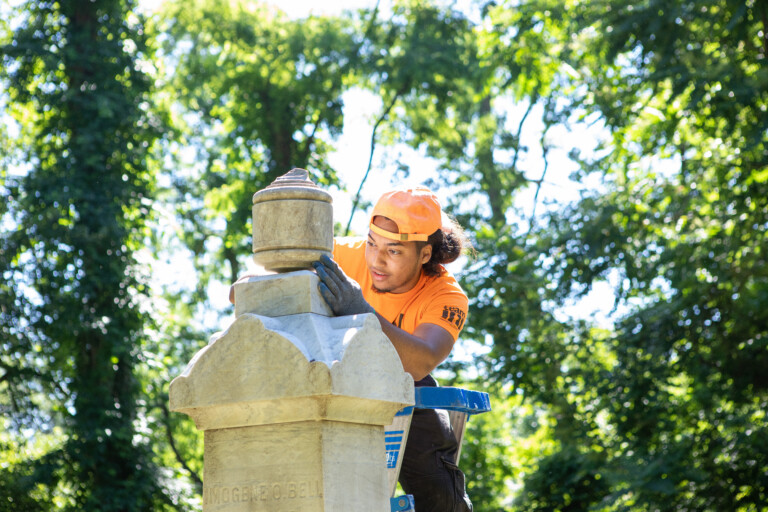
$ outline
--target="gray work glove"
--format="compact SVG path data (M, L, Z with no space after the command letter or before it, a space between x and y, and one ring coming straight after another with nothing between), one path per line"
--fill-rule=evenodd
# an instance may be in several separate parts
M318 285L319 291L333 312L337 316L353 315L364 313L375 313L373 307L369 305L363 296L361 288L357 282L347 276L337 264L336 262L326 255L322 255L319 262L311 263L321 281Z

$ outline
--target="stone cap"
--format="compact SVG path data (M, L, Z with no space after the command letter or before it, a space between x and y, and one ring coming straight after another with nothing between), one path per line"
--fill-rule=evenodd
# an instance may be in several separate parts
M171 382L169 393L171 410L188 414L201 430L302 421L328 420L381 425L388 425L398 410L414 403L413 379L404 371L398 355L388 338L384 334L376 317L370 314L341 317L326 317L312 313L275 318L246 314L240 315L225 332L197 353L182 374Z
M274 180L270 185L255 193L252 198L253 205L265 201L289 199L304 199L328 202L332 202L332 198L330 194L316 185L309 177L309 172L301 168L295 168Z

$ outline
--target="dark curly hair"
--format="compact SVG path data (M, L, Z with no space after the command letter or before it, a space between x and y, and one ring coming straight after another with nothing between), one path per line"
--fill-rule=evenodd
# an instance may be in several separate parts
M441 266L452 262L458 259L461 254L466 251L472 251L472 246L463 229L456 221L446 216L444 219L444 225L429 237L426 242L416 242L419 251L427 245L432 245L432 255L429 261L422 266L423 270L426 275L431 276L438 276L442 274L444 270Z

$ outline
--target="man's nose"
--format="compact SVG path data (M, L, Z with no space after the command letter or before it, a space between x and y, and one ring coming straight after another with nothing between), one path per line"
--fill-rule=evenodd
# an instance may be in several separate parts
M374 261L378 264L376 265L381 265L385 263L386 255L385 251L377 248L375 251L375 256Z

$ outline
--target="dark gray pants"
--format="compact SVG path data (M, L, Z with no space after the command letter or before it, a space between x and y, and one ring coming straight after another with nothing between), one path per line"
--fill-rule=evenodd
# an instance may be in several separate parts
M416 512L472 512L473 507L466 493L464 476L457 466L456 455L458 451L458 443L450 424L447 411L427 409L414 409L412 420L406 444L399 481L406 494L413 494ZM416 386L437 386L436 382L430 375L416 383Z

